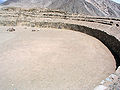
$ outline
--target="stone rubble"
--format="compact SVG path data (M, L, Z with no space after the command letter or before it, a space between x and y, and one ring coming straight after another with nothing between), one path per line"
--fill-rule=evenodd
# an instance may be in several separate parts
M100 84L96 87L95 88L94 90L120 90L120 66L119 66L115 73L112 74L104 80L102 80Z
M12 32L16 30L14 28L10 28L6 30L10 32Z

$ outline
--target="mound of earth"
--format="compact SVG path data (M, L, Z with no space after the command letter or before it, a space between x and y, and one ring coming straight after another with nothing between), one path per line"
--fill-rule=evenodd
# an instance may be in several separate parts
M0 89L3 90L59 90L93 90L94 87L99 84L99 82L108 76L115 71L115 62L114 58L108 49L98 40L92 37L82 33L66 30L55 30L51 29L47 30L41 30L33 32L29 30L25 30L21 28L19 28L20 30L13 32L4 32L0 33L0 78L1 76L0 83Z

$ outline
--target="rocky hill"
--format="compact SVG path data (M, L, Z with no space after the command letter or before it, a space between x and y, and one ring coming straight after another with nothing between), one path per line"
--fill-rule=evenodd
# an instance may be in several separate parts
M119 17L120 17L120 4L114 2L110 0L85 0L87 1L93 5L98 9L101 11L99 12L101 12L106 16Z
M5 6L3 5L12 6L28 7L30 7L28 8L35 7L48 8L53 9L57 9L65 11L72 13L76 13L88 15L99 16L115 17L120 17L120 4L114 2L110 0L28 0L30 1L26 0L9 0L5 2L1 5Z

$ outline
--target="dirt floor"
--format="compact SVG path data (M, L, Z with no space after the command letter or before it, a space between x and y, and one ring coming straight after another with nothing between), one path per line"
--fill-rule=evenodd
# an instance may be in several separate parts
M114 58L111 53L101 42L94 38L83 33L66 30L50 29L34 29L39 31L31 31L35 28L25 28L15 27L17 31L13 32L9 32L5 31L8 27L3 27L1 28L0 29L0 90L93 90L94 87L98 85L101 81L102 80L109 76L109 75L115 71L115 62Z

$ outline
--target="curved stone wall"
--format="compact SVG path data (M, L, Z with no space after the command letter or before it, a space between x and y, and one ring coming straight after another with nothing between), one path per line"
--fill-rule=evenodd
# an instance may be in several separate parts
M116 68L120 69L117 67L120 66L120 37L116 35L119 31L119 28L115 31L110 28L113 27L113 29L117 29L116 28L116 24L119 24L117 27L119 27L120 23L119 21L120 21L119 19L110 18L94 17L88 17L84 16L84 17L77 15L71 15L64 13L62 13L58 11L57 10L55 14L55 11L47 10L31 9L29 10L17 8L7 8L5 9L1 9L0 12L0 26L12 26L10 27L19 26L35 27L44 28L52 28L63 29L76 31L84 33L94 37L101 41L111 52L113 55L116 61ZM94 28L98 28L97 29L93 29L94 27L95 26L93 26L90 28L91 25L98 25ZM117 73L118 78L119 78L120 77L120 73ZM69 23L70 21L73 22L74 23ZM81 23L78 21L82 21ZM100 89L96 89L94 90L98 90ZM99 26L100 24L100 27L96 27ZM99 28L102 27L103 25L103 28ZM37 30L32 30L35 31ZM108 31L111 30L113 31ZM115 34L113 33L116 32ZM113 85L114 87L114 82ZM69 21L67 21L68 19ZM91 23L88 23L89 22ZM102 30L103 29L105 30Z
M7 22L3 22L2 24L0 23L1 26L20 26L18 25L23 26L32 27L47 28L53 28L62 29L66 29L80 32L85 33L96 38L101 41L104 45L106 45L109 50L110 50L114 57L116 61L116 67L118 68L119 65L120 67L120 44L119 40L114 37L115 36L110 35L103 31L97 29L93 29L85 26L75 24L71 24L59 22L21 22L23 21L19 22L18 20L17 24L13 24L12 22L9 22L9 24L4 24Z
M55 23L51 22L37 22L39 23L35 22L37 23L27 24L22 24L26 26L45 28L53 28L62 29L66 29L80 32L85 33L96 38L101 41L104 45L106 45L113 55L116 61L116 67L120 66L120 44L119 40L114 37L115 36L110 35L105 32L100 30L94 29L84 26L73 24L62 23L58 22L57 23L53 22Z

